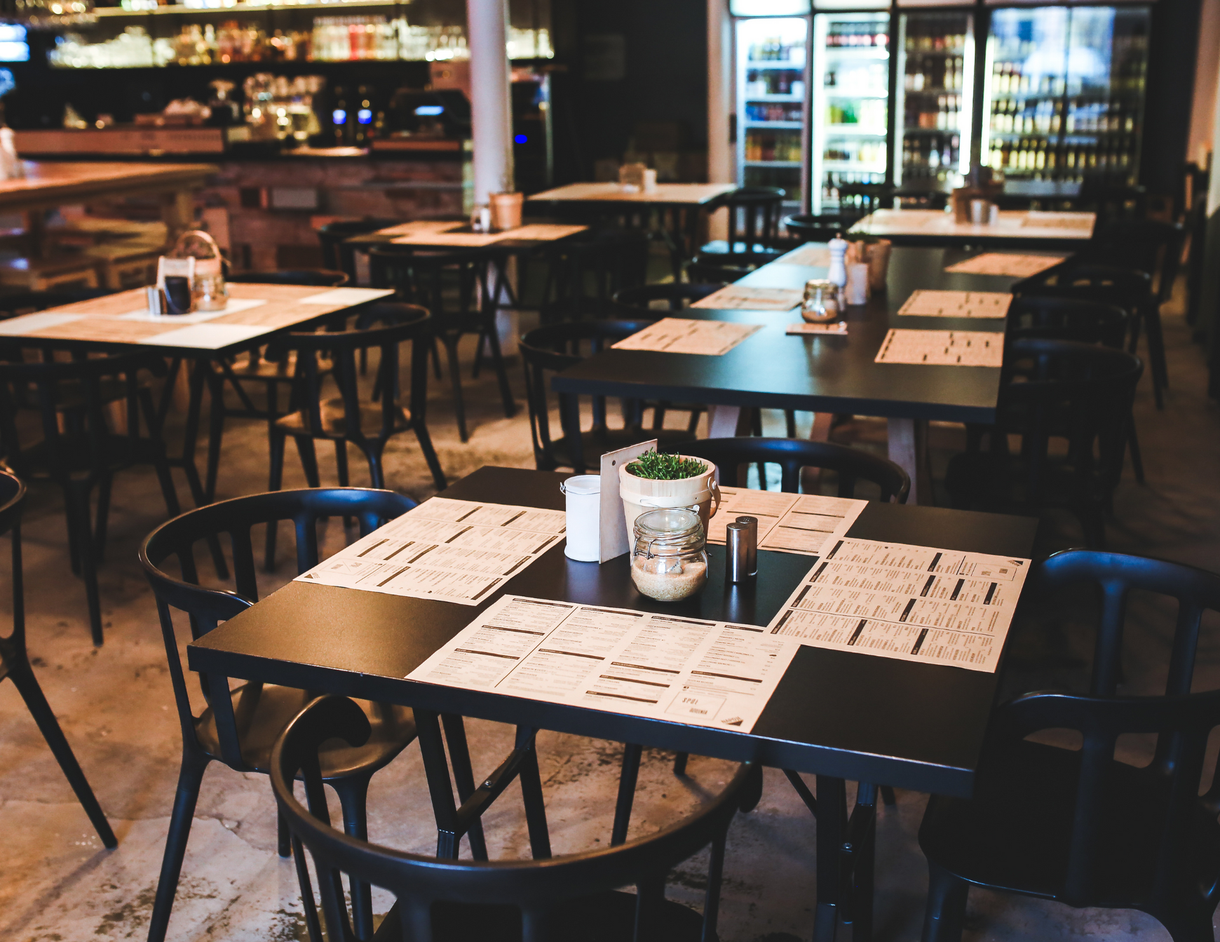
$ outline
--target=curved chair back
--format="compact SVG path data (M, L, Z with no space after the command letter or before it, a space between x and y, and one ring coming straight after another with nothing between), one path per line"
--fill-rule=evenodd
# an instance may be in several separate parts
M736 282L770 259L753 255L707 252L700 252L686 265L687 277L692 283L709 283L718 282L725 284Z
M368 736L368 719L352 701L338 697L321 697L309 705L285 730L273 750L271 776L277 802L299 849L302 844L314 859L328 939L353 940L340 874L389 890L397 898L396 912L405 939L432 940L434 905L448 903L464 906L511 907L520 913L523 942L542 942L552 937L552 929L572 929L554 925L563 905L629 885L637 886L636 939L654 938L656 910L664 904L664 887L671 869L711 845L710 873L704 907L704 940L714 939L726 832L737 810L754 805L761 782L757 768L743 765L725 789L687 817L654 834L621 845L553 858L485 862L431 858L353 839L331 826L318 769L317 753L320 743L337 736L356 746ZM310 929L316 929L313 889L302 857L298 865ZM293 782L303 778L308 808L294 794Z
M259 598L251 534L254 526L291 521L295 533L298 574L307 571L319 562L317 523L320 518L357 518L362 536L415 506L412 499L387 491L358 488L286 490L247 496L209 504L178 516L154 530L140 547L138 557L155 596L184 742L195 742L197 717L193 714L173 622L173 609L188 614L193 641L253 605ZM233 590L200 586L194 558L195 546L227 535L232 554L234 585ZM222 760L236 769L244 768L237 725L229 696L210 690L207 677L200 677L204 695L214 710ZM170 574L165 564L175 557L179 575ZM256 695L258 685L250 686Z
M668 282L656 284L642 285L620 290L613 295L614 313L620 313L627 318L643 316L647 312L655 312L655 316L663 315L664 311L678 311L718 291L725 283L702 283ZM664 310L658 308L658 302L663 302Z
M729 254L758 255L774 254L778 237L782 205L787 191L778 187L749 186L742 187L718 197L708 205L708 213L724 208L728 209L728 226L725 252Z
M578 319L585 316L606 317L612 297L619 291L644 284L646 280L649 239L646 232L638 228L593 228L552 244L547 253L548 268L543 288L541 313L545 324L564 319Z
M738 466L753 463L775 463L782 468L782 490L791 493L799 492L801 469L808 467L832 470L837 473L839 497L853 498L858 481L867 481L880 488L880 500L887 502L906 503L911 483L908 474L894 462L862 451L833 443L794 439L751 437L728 438L698 440L681 446L682 453L712 461L718 468L721 484L728 486L743 486L738 477Z
M345 244L345 240L352 236L368 233L399 224L403 220L393 219L362 219L358 220L339 220L324 224L316 230L322 253L324 266L328 269L344 271L353 282L356 277L354 247Z
M1169 299L1179 270L1186 231L1181 223L1144 219L1119 221L1103 228L1100 223L1091 244L1082 254L1083 259L1114 267L1129 269L1145 273L1154 280L1157 300L1163 303Z
M561 454L570 462L578 462L577 473L584 473L583 454L579 440L573 441L567 429L557 442L550 431L549 376L565 369L648 326L652 321L599 320L595 321L575 321L541 326L525 334L518 343L525 374L529 416L536 463L539 470L551 470L562 465ZM594 397L592 435L606 429L606 397ZM570 407L570 396L559 395L560 415Z
M340 270L318 269L296 269L291 270L257 271L244 272L228 275L227 280L234 283L243 283L329 287L339 287L348 283L350 275Z
M491 249L427 250L392 245L375 247L369 250L370 278L375 286L395 288L399 300L426 308L432 315L432 330L437 331L472 329L483 309L496 295L492 282L494 263L502 254Z
M345 437L364 449L375 441L384 444L400 426L401 408L399 374L399 348L405 341L413 341L409 395L407 404L413 422L424 423L427 400L427 358L431 316L428 310L416 305L390 302L368 305L357 314L347 330L316 333L290 333L276 341L285 349L298 352L297 371L290 410L304 413L310 429L324 429L323 412L327 402L323 382L329 374L339 391L343 412ZM372 429L364 427L359 380L358 353L376 348L380 353L375 387L380 399L379 424ZM329 355L331 366L329 373L324 373L320 365L322 354Z
M783 219L782 224L789 234L803 242L827 242L848 230L860 217L853 213L830 213L816 214L808 213L788 215Z
M1059 438L1067 442L1067 461L1080 486L1091 493L1099 487L1108 494L1117 484L1122 472L1130 411L1143 365L1139 358L1123 351L1095 345L1059 340L1017 339L1006 348L997 425L1003 430L1021 433L1027 499L1042 500L1051 471L1052 441ZM998 447L1004 435L992 436Z
M858 184L841 184L837 187L838 193L839 212L859 219L880 209L892 207L895 191L893 186L882 183L860 183Z
M12 583L11 587L13 619L12 629L7 636L0 636L0 667L4 667L4 644L23 655L25 650L25 635L24 602L20 526L27 490L23 482L10 472L0 471L0 535L11 532L12 554Z
M1138 860L1147 873L1126 874L1120 884L1144 883L1159 900L1127 900L1147 911L1174 911L1168 888L1183 878L1214 899L1219 868L1215 860L1201 860L1197 854L1199 841L1216 840L1201 833L1201 822L1215 830L1215 804L1220 797L1220 777L1213 775L1211 789L1199 799L1209 733L1220 724L1220 690L1192 693L1191 688L1203 611L1220 611L1220 575L1176 563L1096 551L1072 550L1054 554L1039 567L1041 590L1083 583L1100 589L1102 607L1089 697L1052 693L1027 694L1003 706L993 719L993 731L1006 739L1021 739L1039 730L1070 729L1083 735L1071 822L1063 822L1070 839L1062 900L1072 905L1116 905L1113 860ZM1127 596L1134 589L1176 599L1178 608L1164 696L1148 697L1115 696L1121 677L1120 663ZM1145 771L1115 760L1118 737L1131 734L1155 734L1156 752L1144 787L1132 792L1132 776Z
M1108 347L1122 349L1126 335L1129 313L1121 307L1089 300L1051 295L1024 295L1013 299L1008 311L1006 329L1008 339L1037 338L1075 341L1085 343L1100 343Z
M1115 305L1134 314L1153 301L1151 278L1146 272L1111 265L1093 264L1074 264L1055 269L1019 282L1013 286L1012 292L1019 297L1026 295L1050 295Z

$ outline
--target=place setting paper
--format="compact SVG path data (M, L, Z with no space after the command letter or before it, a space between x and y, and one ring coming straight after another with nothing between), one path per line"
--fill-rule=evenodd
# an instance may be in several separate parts
M726 525L743 514L758 519L758 549L810 555L819 554L827 544L845 535L866 505L868 501L809 494L793 494L720 486L721 502L719 508L708 524L707 539L709 543L722 544L726 543Z
M1005 276L1025 278L1036 275L1063 262L1065 257L991 252L980 254L945 268L946 272L957 273Z
M762 329L763 325L666 317L614 344L614 349L694 354L718 356L727 353L757 331Z
M798 639L806 645L994 673L1031 563L1028 559L999 557L930 547L841 538L818 560L768 627L770 634Z
M1002 363L1004 334L998 332L915 330L893 328L889 330L875 358L875 363L999 367Z
M898 310L898 315L914 315L918 316L1002 319L1006 316L1013 297L1011 293L968 291L916 289Z
M489 607L407 676L411 680L630 715L750 732L801 644L797 638L769 634L763 627L536 598L506 595Z
M701 309L778 311L789 312L803 301L803 290L793 288L772 288L729 285L693 303L692 307Z
M565 512L522 506L433 497L350 545L303 574L296 581L376 592L397 596L432 599L477 606L564 537L566 520Z

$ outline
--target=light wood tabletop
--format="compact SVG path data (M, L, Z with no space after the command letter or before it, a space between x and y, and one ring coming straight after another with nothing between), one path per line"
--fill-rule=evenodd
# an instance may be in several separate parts
M271 334L353 306L391 296L392 289L328 288L258 284L229 284L230 299L225 311L159 316L148 314L144 289L136 289L0 321L0 337L14 337L58 344L106 347L137 345L169 354L214 355L238 351Z
M621 202L630 203L703 205L724 194L737 189L736 183L658 183L653 190L626 189L618 183L608 182L604 183L575 183L531 195L527 200L543 202Z
M1052 241L1075 242L1086 241L1092 237L1096 217L1094 213L1072 212L1001 211L997 221L989 224L958 223L952 214L940 210L882 209L868 215L852 226L850 232L886 238L904 237L932 241L940 239L1022 243Z
M43 207L47 208L104 196L149 195L199 187L220 168L210 164L166 164L131 162L79 162L23 161L26 175L24 179L0 180L0 209L14 211Z

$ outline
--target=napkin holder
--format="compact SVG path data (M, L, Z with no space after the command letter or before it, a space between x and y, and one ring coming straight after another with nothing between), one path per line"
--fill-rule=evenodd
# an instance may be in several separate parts
M605 562L630 551L632 535L627 532L622 500L619 485L619 466L634 460L644 453L657 448L658 440L651 440L603 454L601 458L601 482L599 528L601 552L599 562Z

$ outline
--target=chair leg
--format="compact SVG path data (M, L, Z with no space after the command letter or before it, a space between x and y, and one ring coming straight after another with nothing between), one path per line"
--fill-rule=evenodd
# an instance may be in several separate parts
M493 318L483 333L490 347L493 365L496 372L506 418L511 418L516 412L515 401L510 386L499 342L498 334Z
M85 585L91 632L94 645L99 646L103 645L103 634L100 609L100 599L97 581L97 566L95 545L92 534L88 491L73 491L68 501L69 511L75 518L79 557L80 574Z
M1141 485L1145 483L1145 476L1133 413L1128 415L1127 443L1132 463L1133 471L1136 481Z
M111 492L113 477L107 473L101 477L98 483L98 497L95 515L94 535L95 557L100 565L104 560L104 554L107 531Z
M167 510L171 517L175 517L181 513L181 509L168 461L162 454L154 461L154 466Z
M460 441L465 444L469 438L466 426L464 404L461 385L460 370L458 361L457 338L451 339L445 338L445 344L449 365L450 376L453 392L455 414L459 432Z
M277 853L280 858L287 858L291 852L291 842L292 836L287 821L281 811L277 815Z
M347 450L347 443L345 439L340 439L335 441L335 454L339 486L344 487L349 486L349 474Z
M464 803L475 791L473 771L463 719L459 714L442 714L441 719L455 787L458 793L459 801ZM480 861L489 860L481 819L475 819L467 831L467 835L473 859Z
M685 776L686 772L689 755L687 752L679 752L675 754L673 766L673 774L677 776Z
M922 938L922 942L960 942L962 932L968 892L968 884L929 860L929 890Z
M625 843L629 827L631 813L641 759L642 749L639 744L624 744L624 750L620 780L611 839L611 846L617 846Z
M320 479L315 447L313 439L305 436L294 436L294 440L309 487L316 488L320 487Z
M162 865L149 927L148 942L163 942L175 896L201 782L203 774L209 760L184 754Z
M447 486L446 477L441 467L427 428L423 423L418 421L413 424L418 442L434 480L437 490L444 490Z
M1168 386L1167 365L1166 361L1159 305L1153 301L1145 318L1151 371L1153 376L1154 396L1157 409L1163 409L1163 389Z
M269 491L277 491L281 489L286 435L278 431L272 422L269 436L270 456ZM278 524L274 521L267 523L267 528L264 559L264 569L269 572L275 570L275 553Z
M896 806L896 795L892 786L882 785L879 789L883 802L887 806Z
M343 813L345 834L362 841L367 841L367 793L369 778L364 776L355 776L335 781L330 783L338 795ZM370 885L354 878L349 878L354 933L357 939L368 940L373 937L373 916Z
M9 665L10 675L69 783L106 848L117 847L117 840L71 748L28 663Z

